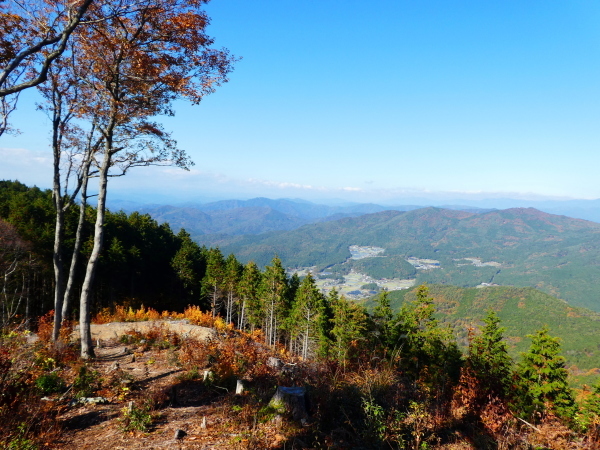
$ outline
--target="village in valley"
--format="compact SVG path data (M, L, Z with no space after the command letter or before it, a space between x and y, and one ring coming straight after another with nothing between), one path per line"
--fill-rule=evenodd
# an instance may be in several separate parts
M412 288L416 283L416 279L385 278L381 279L376 279L368 275L358 272L353 269L341 277L331 278L332 273L327 270L317 271L317 266L299 267L287 268L288 275L296 274L301 277L310 273L315 279L317 285L324 293L328 293L335 288L339 294L355 300L368 298L382 291L392 291ZM349 250L351 255L349 260L356 260L379 257L385 258L385 247L350 245ZM423 271L441 269L440 261L432 259L421 258L410 256L405 260L416 268ZM485 262L480 258L472 257L454 259L456 265L472 265L478 267L490 266L501 267L500 263L492 261ZM494 285L489 283L482 283L479 287Z

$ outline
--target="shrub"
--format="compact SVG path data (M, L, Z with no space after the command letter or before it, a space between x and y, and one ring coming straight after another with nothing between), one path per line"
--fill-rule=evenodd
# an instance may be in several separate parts
M253 378L266 373L270 370L263 361L268 356L254 340L254 336L241 332L235 332L222 337L218 337L207 342L201 342L191 339L186 340L182 345L181 360L185 368L198 370L199 369L210 368L217 380L226 380L234 378Z
M90 370L87 366L83 365L79 368L78 374L73 383L73 392L76 398L91 397L99 388L100 390L101 379L98 371Z
M39 356L34 349L25 345L22 336L14 335L0 337L0 448L27 450L37 448L38 444L52 441L60 431L60 427L56 417L57 410L51 402L41 401L40 392L50 393L63 388L64 384L57 373L44 373L40 375L40 367L35 363Z
M166 318L164 312L162 315L156 310L152 308L146 308L142 305L138 310L122 305L115 305L113 311L109 308L104 308L94 317L93 322L100 324L114 322L128 322L151 321L157 320L161 318ZM171 313L167 313L168 316ZM174 313L172 314L176 315L178 314Z
M140 407L131 402L130 404L121 409L122 417L119 419L121 423L121 427L123 431L136 431L134 430L145 432L149 431L153 421L152 415L150 412L150 407L147 405Z
M146 332L142 332L135 330L128 330L119 339L121 343L126 344L144 345L144 350L148 350L151 347L156 347L160 349L166 349L179 347L181 340L180 336L176 333L170 330L161 324L150 327Z
M63 379L55 372L50 373L42 375L36 379L35 384L36 386L43 395L58 393L64 391L66 386Z

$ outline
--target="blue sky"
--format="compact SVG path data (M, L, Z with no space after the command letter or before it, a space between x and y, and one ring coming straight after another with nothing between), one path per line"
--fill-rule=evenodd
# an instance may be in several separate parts
M303 198L312 200L339 199L387 203L410 197L463 198L504 196L528 198L551 197L600 198L600 3L589 1L371 1L338 0L274 1L213 0L206 8L213 21L209 29L218 47L224 46L241 58L227 83L197 106L176 104L177 116L162 121L197 164L189 173L170 168L141 168L120 179L111 180L112 198L151 199L173 203L192 199L247 198L256 196ZM12 121L23 133L17 137L0 137L0 176L48 188L51 182L48 124L43 115L33 109L34 93L25 94Z

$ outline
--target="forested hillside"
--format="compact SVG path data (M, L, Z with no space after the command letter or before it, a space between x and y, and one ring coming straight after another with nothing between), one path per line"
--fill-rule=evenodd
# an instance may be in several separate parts
M574 307L565 302L533 288L524 288L496 286L481 288L462 288L454 286L436 285L429 285L429 291L436 308L436 316L441 322L451 326L460 347L464 349L468 346L470 332L483 325L483 320L487 311L494 309L506 330L505 335L509 353L513 358L518 359L521 353L526 351L529 344L523 337L547 326L552 330L552 334L560 338L568 365L578 375L588 374L595 378L595 371L590 369L600 368L600 314L587 309ZM404 303L415 300L416 289L389 292L390 303L393 310L398 310ZM372 307L376 304L376 298L366 303Z
M94 311L121 305L177 310L193 304L222 315L228 321L243 326L263 327L268 315L284 326L278 307L267 308L258 298L269 289L261 285L265 274L284 281L284 258L346 258L348 249L342 242L354 242L394 246L412 244L406 255L417 254L439 259L443 268L421 272L387 247L384 258L368 258L349 262L354 270L398 275L436 281L439 274L446 274L448 285L456 274L445 268L443 254L466 255L473 251L483 258L491 258L491 253L512 236L518 235L529 246L543 246L545 241L539 242L540 228L557 237L548 244L566 242L581 247L576 241L586 236L595 238L599 226L588 222L546 215L533 211L508 211L479 215L456 211L428 209L409 213L387 212L361 218L305 227L293 235L297 240L282 250L273 267L273 253L265 260L266 272L250 262L244 266L239 262L250 249L234 255L196 245L184 230L175 235L167 224L159 225L147 215L108 212L105 247L94 292ZM600 366L597 338L600 324L598 314L575 307L535 290L509 287L490 287L483 289L468 289L432 284L431 291L438 307L439 318L453 325L459 344L466 347L468 327L479 326L486 310L493 308L505 323L511 354L516 357L526 346L523 336L547 324L565 341L569 363L585 370ZM12 294L4 302L3 323L9 322L12 316L27 314L32 319L52 309L53 280L51 266L53 235L53 213L50 192L27 187L17 182L1 181L0 186L0 217L3 221L3 268L18 260L16 270L4 280ZM90 251L93 208L89 208L88 220L85 226L82 256L76 274L77 283L81 283L85 262ZM461 265L459 274L464 276L491 270L497 279L509 268L501 267L480 267ZM291 307L300 280L295 277L279 295L285 297L286 308ZM67 246L71 246L77 212L70 210L67 220ZM399 308L408 291L392 291L389 295L395 310ZM500 218L506 231L499 232L498 227L476 228L477 223L499 224ZM414 234L389 233L393 226L397 229L409 229ZM7 238L12 233L13 250L6 248ZM527 219L531 216L543 218L538 224ZM521 222L519 226L507 219L517 216ZM455 250L450 249L450 239L458 244ZM334 253L326 251L337 242ZM509 249L517 260L519 251ZM461 246L453 235L461 235ZM552 261L549 251L546 261ZM552 276L541 271L544 277Z
M364 214L383 211L388 209L382 206L371 204L363 204L336 207L283 199L275 200L264 198L256 198L244 201L234 200L221 201L204 204L193 204L178 206L165 205L157 207L142 207L141 212L149 214L160 223L168 222L173 229L185 228L194 238L207 234L241 235L250 234L259 234L271 231L284 230L292 230L306 224L336 220L345 217L356 217ZM406 210L417 208L409 206L401 206L393 209Z
M185 230L175 235L167 224L158 225L150 216L136 213L107 212L105 248L101 258L94 291L94 310L119 304L177 309L200 301L200 280L204 277L205 264L202 249L192 241ZM6 291L10 293L4 300L3 321L9 320L11 315L25 313L16 309L25 305L28 316L33 317L42 315L52 308L54 280L52 270L54 214L51 191L27 187L18 182L0 181L0 218L3 234L12 233L19 237L10 249L3 248L3 267L14 266L14 271L4 279ZM85 238L76 274L76 285L81 286L86 261L91 249L91 239L94 216L94 209L89 207L83 233ZM78 212L72 207L67 214L66 246L72 249ZM4 235L0 243L5 244Z
M541 212L531 208L519 208L478 214L434 208L426 208L407 212L388 211L325 223L306 225L294 231L268 233L257 236L232 237L218 236L198 238L200 243L210 246L218 245L225 253L233 252L242 261L253 260L262 265L266 264L274 253L278 255L287 267L305 267L316 266L316 274L325 269L335 275L347 273L356 266L356 270L376 278L416 278L417 283L423 282L471 287L484 283L533 287L565 300L574 305L600 311L600 278L599 274L600 224ZM382 247L386 251L379 256L358 261L349 261L351 245ZM409 258L437 260L436 266L417 270L408 262Z
M124 206L127 210L140 212L149 214L160 223L168 222L173 229L185 228L195 238L207 234L233 235L260 234L272 231L292 230L306 224L333 221L348 217L357 217L367 214L391 210L398 211L408 211L422 208L422 206L408 205L385 206L367 203L342 206L329 206L301 200L256 198L248 200L226 200L202 204L188 203L176 206L166 205L131 205L126 202L115 201L115 204ZM448 206L444 208L480 213L493 210L464 206Z

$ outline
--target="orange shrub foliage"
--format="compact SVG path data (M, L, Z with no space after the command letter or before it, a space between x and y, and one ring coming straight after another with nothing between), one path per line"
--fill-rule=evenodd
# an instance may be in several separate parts
M153 321L161 319L179 319L183 318L183 314L179 313L164 311L160 313L156 310L152 308L146 308L142 305L139 309L136 310L130 307L117 305L112 312L110 308L104 308L93 318L92 322L99 324L114 322L128 322L149 321Z
M40 317L38 321L38 328L37 332L39 339L43 342L47 343L51 341L53 330L54 310L50 310L46 315Z
M191 324L200 326L211 327L213 326L214 320L211 314L207 312L203 312L198 306L189 306L184 310L183 317L188 320Z
M234 325L226 323L220 316L212 317L212 313L202 311L198 305L191 305L186 308L183 313L168 311L159 312L152 308L146 308L142 306L137 310L127 306L117 305L112 308L103 308L99 313L94 316L92 322L98 324L103 324L113 322L126 322L149 321L173 319L179 320L184 319L188 320L190 324L212 328L214 328L218 331L225 332L234 330Z
M264 375L270 370L265 361L271 354L259 343L254 340L252 335L241 332L232 332L207 342L201 342L194 340L187 340L183 343L180 358L186 368L210 369L218 380L226 380L232 377L250 379Z
M0 448L4 449L15 448L50 448L42 447L42 443L55 441L60 432L60 422L56 419L57 409L52 403L41 400L41 396L35 382L40 375L56 369L62 362L57 357L66 355L64 351L59 353L52 347L44 345L28 345L25 338L27 334L13 332L0 338ZM49 339L51 335L53 314L44 315L41 325L43 334Z
M168 329L164 324L154 325L145 331L127 330L121 340L131 343L139 344L144 341L143 352L154 346L162 349L171 347L174 348L179 346L181 342L180 336L175 332Z

